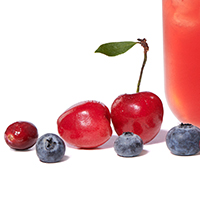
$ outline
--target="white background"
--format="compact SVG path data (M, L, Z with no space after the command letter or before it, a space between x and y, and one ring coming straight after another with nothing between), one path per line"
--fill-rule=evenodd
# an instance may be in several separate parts
M85 199L89 200L122 199L190 199L193 195L198 199L199 163L199 155L188 157L180 157L172 155L166 146L165 139L166 134L169 129L180 123L172 114L166 102L164 88L162 29L162 0L151 1L147 0L103 0L99 1L89 0L76 0L72 1L62 0L36 0L32 1L24 0L0 0L0 92L1 96L0 105L0 155L1 159L0 182L0 199L18 199L22 200L33 199ZM110 109L111 105L115 98L121 94L135 92L138 78L143 59L143 48L139 45L135 46L125 54L111 58L94 52L102 43L122 41L135 41L139 38L146 38L150 48L141 86L141 91L151 91L158 95L164 103L164 118L160 133L153 141L144 146L144 150L141 156L133 158L123 158L116 155L113 148L113 143L117 136L114 131L111 139L105 145L93 150L80 150L67 146L64 161L54 164L46 164L39 161L34 148L24 152L11 150L4 141L4 133L8 125L18 120L29 121L35 124L38 129L40 136L49 132L58 134L56 120L66 109L76 103L86 100L95 100L103 102Z

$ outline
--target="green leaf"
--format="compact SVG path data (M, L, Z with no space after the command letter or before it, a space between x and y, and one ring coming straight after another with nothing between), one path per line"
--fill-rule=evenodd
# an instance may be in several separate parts
M94 52L96 53L100 53L104 54L108 56L116 56L124 53L134 46L134 45L138 43L139 42L126 41L124 42L115 42L107 43L100 45L98 49Z

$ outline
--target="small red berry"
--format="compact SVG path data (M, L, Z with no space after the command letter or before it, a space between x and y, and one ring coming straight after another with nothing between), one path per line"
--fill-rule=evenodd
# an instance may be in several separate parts
M4 137L7 144L10 148L18 150L23 150L28 149L33 146L36 142L38 138L38 133L37 129L32 123L23 121L18 121L8 126L5 132Z

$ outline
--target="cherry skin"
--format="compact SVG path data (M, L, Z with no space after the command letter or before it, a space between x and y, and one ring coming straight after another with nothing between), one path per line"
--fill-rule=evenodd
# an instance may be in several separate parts
M140 92L132 94L125 94L120 96L116 98L111 107L111 116L113 125L117 134L120 135L124 132L132 132L140 136L144 144L148 143L150 141L157 135L160 130L163 118L163 105L159 97L153 93L149 92Z
M38 133L37 129L32 123L24 121L18 121L8 126L5 132L4 137L7 144L10 148L17 150L25 150L31 148L36 142L38 138Z
M60 135L67 143L80 148L95 148L103 144L108 141L112 134L112 130L110 124L111 119L110 118L110 113L108 108L103 104L99 102L95 101L86 101L75 105L66 110L58 119L57 122L58 127L58 131Z

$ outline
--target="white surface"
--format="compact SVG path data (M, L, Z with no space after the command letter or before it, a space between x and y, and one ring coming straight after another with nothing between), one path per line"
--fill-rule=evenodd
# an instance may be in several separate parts
M113 199L187 199L198 198L199 162L199 155L190 157L180 157L172 155L167 148L165 142L165 135L168 130L179 123L168 108L164 93L162 39L162 0L151 1L147 0L125 0L121 1L107 0L96 1L88 0L63 1L41 0L28 1L24 0L2 0L0 4L0 89L1 96L0 111L0 130L1 134L0 145L1 166L0 175L0 195L1 199L25 200L30 199L85 199L90 200ZM150 48L141 86L141 91L151 91L158 95L163 101L165 113L161 131L157 137L149 144L144 146L144 150L141 156L133 158L122 158L117 156L113 149L113 142L117 137L115 131L109 142L96 150L78 150L67 146L65 160L55 164L46 164L39 161L34 148L29 151L21 152L11 150L6 144L3 136L7 126L16 121L21 120L30 121L36 125L40 135L49 132L57 133L56 120L69 106L84 100L98 100L110 107L115 98L122 93L135 93L140 69L143 59L143 49L138 45L123 55L112 58L94 52L100 44L108 42L125 41L134 41L145 36Z

